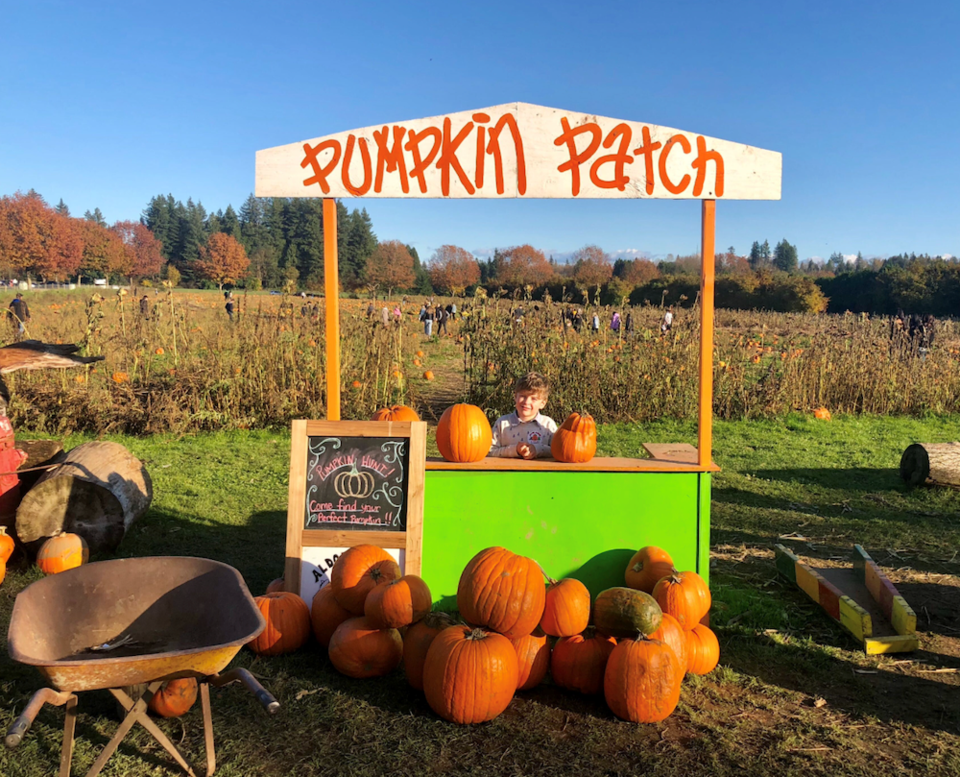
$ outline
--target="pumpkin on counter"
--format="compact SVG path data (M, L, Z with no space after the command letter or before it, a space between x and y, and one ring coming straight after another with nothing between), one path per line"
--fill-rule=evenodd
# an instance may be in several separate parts
M558 461L570 463L582 463L590 461L596 453L597 441L597 431L596 424L592 416L574 412L569 415L553 436L551 443L551 451L553 458Z
M89 549L85 540L79 534L60 532L43 543L37 555L37 566L46 574L55 574L78 567L87 562L89 558Z
M421 421L415 410L405 405L393 405L391 406L378 409L374 414L371 420L382 422L410 422Z
M492 430L487 417L479 407L468 404L456 404L447 408L441 416L436 432L436 438L438 449L445 460L453 462L479 462L488 455L492 442Z

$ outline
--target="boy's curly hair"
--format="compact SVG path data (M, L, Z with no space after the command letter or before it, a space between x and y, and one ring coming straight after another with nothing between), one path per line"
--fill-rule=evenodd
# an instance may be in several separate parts
M515 384L514 389L514 393L527 392L533 393L544 399L549 396L550 388L548 380L542 374L535 372L529 372L518 379Z

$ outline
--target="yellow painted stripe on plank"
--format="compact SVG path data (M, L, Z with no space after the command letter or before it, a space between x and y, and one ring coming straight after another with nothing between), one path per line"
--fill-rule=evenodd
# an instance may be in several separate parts
M840 623L861 642L872 635L872 623L870 615L858 605L849 596L842 596L839 603L840 617Z
M872 655L892 653L910 652L919 649L919 642L916 635L895 635L897 636L877 637L867 638L864 642L865 654Z
M916 615L902 596L895 596L893 599L891 622L896 632L900 635L913 635L916 631Z
M813 601L819 603L819 587L818 576L802 564L796 564L796 583Z
M871 560L865 564L864 575L864 582L872 598L877 602L881 602L881 588L884 586L880 576L879 570Z

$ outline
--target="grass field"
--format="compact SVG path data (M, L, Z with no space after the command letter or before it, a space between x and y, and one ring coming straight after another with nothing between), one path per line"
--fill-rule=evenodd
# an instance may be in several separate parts
M579 698L547 684L518 695L505 713L491 723L463 728L439 720L399 672L381 680L354 681L337 674L315 643L288 657L261 660L245 649L234 664L250 668L281 701L281 712L269 718L249 694L234 687L212 691L219 769L221 775L412 775L429 774L542 775L910 774L955 775L960 771L960 511L955 490L905 490L895 472L900 454L909 442L960 440L960 417L909 419L841 416L828 424L794 414L778 420L716 423L714 456L723 471L715 477L713 494L712 621L721 642L721 665L707 677L687 679L677 713L661 724L639 726L616 720L600 699ZM119 555L183 554L213 557L238 567L256 595L282 571L290 435L266 431L233 431L193 436L113 437L145 460L155 483L155 503L122 544ZM855 541L865 546L917 610L922 649L914 654L870 658L799 591L777 579L771 546L783 536L799 554L825 560L845 555ZM0 750L0 775L36 777L57 771L63 711L47 707L17 751ZM81 695L74 774L83 774L116 726L113 701L105 692ZM636 454L642 441L694 441L695 428L680 421L606 426L600 430L600 454ZM128 737L103 774L144 776L177 773L172 761L142 730ZM37 672L0 656L0 727L6 729L41 682ZM181 719L159 723L195 765L203 760L202 722L198 706ZM0 627L5 631L15 595L40 575L31 565L13 563L0 592ZM68 447L89 438L73 436Z

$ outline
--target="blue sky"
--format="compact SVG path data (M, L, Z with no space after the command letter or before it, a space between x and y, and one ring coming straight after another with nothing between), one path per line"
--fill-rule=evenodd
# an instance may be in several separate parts
M255 151L340 131L518 101L661 125L778 151L784 155L781 202L719 202L717 209L717 246L746 253L753 241L789 239L803 259L839 253L886 256L905 251L960 255L960 2L744 2L622 3L512 2L460 3L192 2L57 2L5 3L0 38L0 195L34 188L53 204L62 198L75 216L99 206L108 221L137 218L152 196L165 193L202 202L209 211L240 205L253 190ZM699 250L699 205L692 201L482 201L346 200L348 207L367 207L379 238L413 243L425 259L440 245L451 242L478 253L527 242L559 257L593 242L612 254L661 256Z

